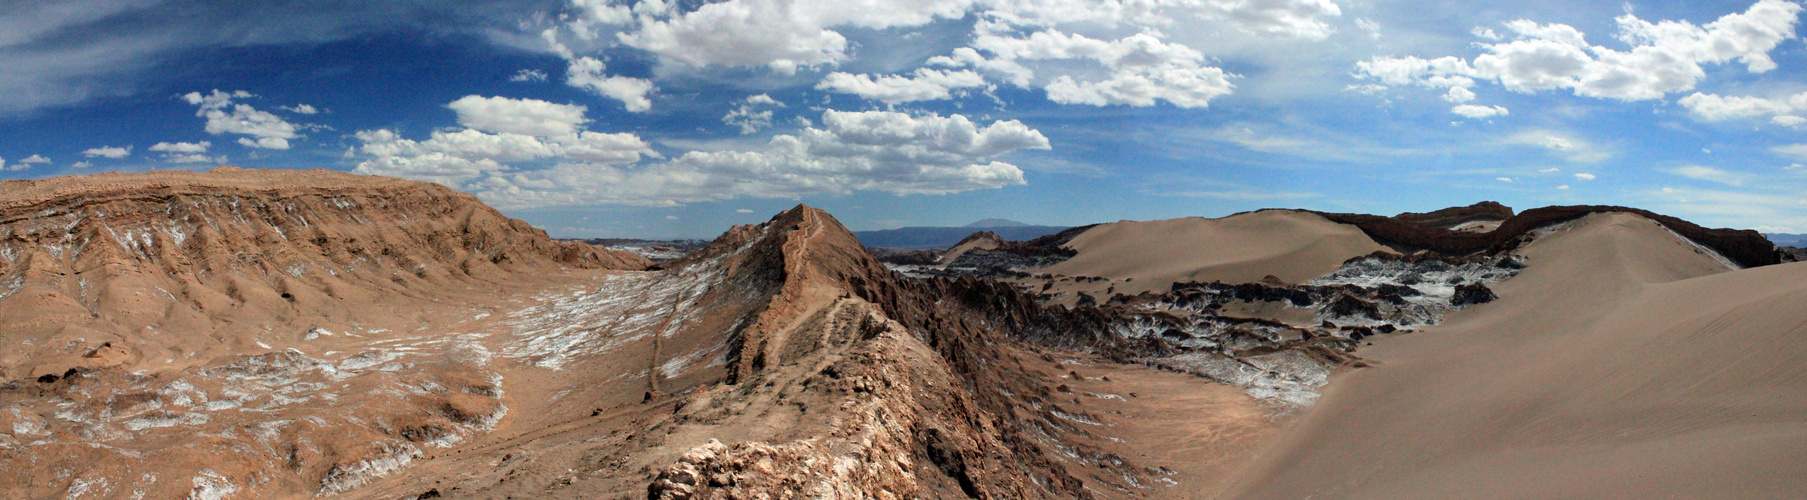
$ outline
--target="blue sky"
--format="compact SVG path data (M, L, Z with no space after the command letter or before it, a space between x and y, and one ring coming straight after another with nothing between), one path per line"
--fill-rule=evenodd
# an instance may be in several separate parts
M218 163L260 168L322 168L441 181L563 237L707 237L802 202L826 208L854 229L963 224L988 216L1059 225L1232 213L1271 206L1388 214L1496 200L1520 209L1557 204L1614 204L1641 207L1715 226L1807 233L1807 45L1797 33L1803 6L1793 1L1580 3L1531 1L1383 2L1340 0L1050 0L403 1L273 2L124 0L68 0L0 5L0 178L15 179L112 171L210 168Z

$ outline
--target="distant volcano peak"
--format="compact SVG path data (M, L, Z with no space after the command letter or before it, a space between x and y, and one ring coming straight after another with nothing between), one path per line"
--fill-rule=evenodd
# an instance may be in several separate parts
M963 227L970 228L985 228L1008 227L1021 227L1032 226L1029 224L1013 220L998 218L987 218L969 224Z

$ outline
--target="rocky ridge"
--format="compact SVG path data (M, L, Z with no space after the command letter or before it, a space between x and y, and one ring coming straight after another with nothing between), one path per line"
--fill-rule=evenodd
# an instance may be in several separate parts
M505 390L484 334L443 330L487 316L492 298L574 279L572 272L645 267L648 262L630 254L552 240L526 223L503 216L470 196L434 184L322 171L252 171L223 167L213 171L98 175L0 183L0 330L8 347L0 352L0 485L0 497L80 496L172 498L345 492L406 467L431 450L449 448L487 431L508 415Z

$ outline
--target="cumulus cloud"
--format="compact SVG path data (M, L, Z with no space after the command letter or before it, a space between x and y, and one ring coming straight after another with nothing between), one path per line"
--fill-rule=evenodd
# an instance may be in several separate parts
M294 106L279 106L280 109L296 114L311 115L319 113L318 109L311 105L307 104L298 104Z
M1773 124L1792 127L1800 125L1807 120L1793 114L1797 112L1807 112L1807 92L1784 98L1768 98L1748 96L1723 96L1696 92L1676 102L1688 109L1693 117L1702 121L1715 122L1738 119L1746 119L1768 116Z
M949 193L1024 184L1023 172L1017 167L992 158L1020 149L1047 149L1047 138L1017 121L1000 121L982 127L963 116L911 115L892 112L843 112L825 111L822 128L807 128L794 135L775 135L763 149L748 151L693 151L663 163L636 168L564 162L548 169L494 176L471 184L472 189L487 201L511 207L601 204L668 205L741 197L790 198L818 194L839 194L857 191L881 191L900 195Z
M551 103L546 101L470 95L447 105L457 113L463 129L434 130L426 140L408 139L389 129L361 130L353 135L362 145L347 153L360 153L366 157L354 170L359 173L403 177L437 182L455 187L488 174L512 172L509 163L561 161L609 164L639 162L643 156L659 156L645 141L633 134L596 132L582 129L590 121L585 115L586 107Z
M535 69L522 69L508 79L513 82L544 82L548 80L548 75L543 71Z
M123 159L131 155L132 145L123 147L105 146L84 150L82 154L88 158L102 157L110 159Z
M1083 23L1110 26L1125 24L1160 26L1172 24L1175 18L1196 17L1220 23L1241 32L1276 38L1296 38L1310 40L1322 40L1335 32L1331 20L1342 15L1341 7L1329 0L993 0L983 3L984 17L1002 19L1016 24L1046 26Z
M847 58L848 41L835 27L878 29L923 25L938 19L958 19L973 5L972 0L928 0L909 2L876 1L848 2L829 0L729 0L703 5L685 13L667 7L664 1L641 3L635 7L645 6L635 28L618 34L620 43L653 53L664 61L695 67L710 66L767 67L783 73L793 73L797 68L839 63ZM603 15L618 24L628 22L630 16Z
M576 152L567 136L540 137L475 130L437 131L424 141L408 140L389 130L360 130L358 152L367 158L355 171L435 181L476 193L486 201L504 208L519 208L608 204L635 205L670 205L741 197L792 198L806 195L877 191L899 194L939 194L1024 184L1022 170L995 158L1020 149L1048 149L1047 137L1017 121L1000 121L982 126L961 115L914 115L892 112L843 112L824 111L820 127L808 127L795 134L776 135L762 148L751 150L695 151L658 163L636 165L642 157L658 155L634 135L579 132L578 137L598 140L587 153Z
M754 133L762 129L772 127L774 111L763 106L786 107L783 103L765 94L756 94L748 97L738 102L738 107L730 111L722 117L723 123L738 127L742 135Z
M34 154L24 159L18 161L22 164L49 164L53 162L50 159L37 154Z
M876 78L867 74L856 75L842 72L830 73L815 87L819 90L858 95L863 98L893 104L920 101L948 99L953 96L951 90L988 86L984 78L976 72L969 70L951 71L919 68L911 76L895 75L883 75Z
M211 157L206 154L212 145L210 141L200 141L195 143L181 142L160 142L148 148L149 151L162 153L162 160L169 163L218 163L222 164L226 162L226 156Z
M71 164L69 167L79 169L91 167L93 163L86 161L78 161Z
M30 168L30 165L22 164L7 165L5 158L0 158L0 171L13 171L22 170Z
M1204 108L1214 98L1230 94L1235 86L1229 81L1233 76L1220 68L1206 65L1203 54L1187 46L1165 42L1154 32L1144 32L1113 40L1104 40L1050 29L1034 31L1026 36L1018 36L1011 27L1000 25L983 25L970 47L958 49L953 54L929 59L930 64L953 67L972 67L1019 87L1029 87L1037 81L1035 69L1027 64L1070 65L1070 61L1092 61L1107 70L1104 78L1077 78L1071 73L1039 79L1050 100L1064 104L1152 106L1160 99L1182 108Z
M735 210L736 213L743 214L749 214L754 213L754 210L742 208L740 209Z
M1182 108L1204 108L1215 98L1233 93L1233 75L1209 63L1197 49L1164 40L1161 29L1178 28L1190 33L1229 30L1267 39L1325 40L1337 31L1334 23L1344 12L1335 0L875 0L855 2L829 0L723 0L692 5L659 0L570 0L570 10L540 36L570 64L566 83L624 102L630 111L647 111L657 87L650 79L608 75L601 54L619 48L639 49L657 59L662 75L688 68L761 68L789 76L801 68L830 70L817 84L818 90L855 95L889 105L954 98L964 89L989 88L998 83L1043 90L1052 101L1064 104L1150 106L1163 101ZM973 43L932 59L926 67L868 73L831 70L853 58L852 29L864 32L926 26L937 21L974 19ZM1379 25L1365 19L1359 24L1372 33ZM525 71L516 80L532 80Z
M1573 175L1577 180L1588 181L1594 180L1598 177L1594 174L1588 173L1577 173Z
M586 106L558 104L540 100L468 95L446 105L457 114L459 124L472 129L491 132L529 136L548 136L572 134L589 120L585 117Z
M206 118L205 132L213 135L230 134L245 135L250 137L238 139L238 143L248 147L283 150L290 149L289 140L299 137L298 131L304 127L286 121L274 114L256 109L247 104L235 104L233 100L256 97L248 92L240 90L229 93L215 89L209 94L194 92L181 96L185 101L199 107L196 116Z
M598 95L621 101L628 112L644 112L650 109L652 104L649 95L655 91L656 87L650 80L620 76L611 76L606 74L606 65L601 61L592 57L577 57L570 60L567 72L567 85L590 91Z
M178 142L174 143L164 142L160 142L150 147L148 151L168 153L205 153L211 147L211 143L207 141L201 141L197 143Z
M1476 96L1472 91L1465 87L1451 87L1443 97L1446 101L1458 104L1470 102L1474 100Z
M1566 88L1581 96L1631 101L1660 99L1670 93L1692 90L1706 75L1703 65L1740 63L1751 73L1764 73L1777 67L1768 54L1785 40L1795 39L1795 26L1803 6L1786 0L1759 0L1743 13L1733 13L1700 27L1686 21L1647 22L1629 13L1616 18L1616 38L1630 47L1628 52L1588 43L1581 31L1565 24L1544 24L1522 19L1504 23L1511 40L1488 31L1475 31L1477 39L1496 39L1475 44L1484 52L1470 60L1458 58L1378 57L1357 64L1356 76L1393 85L1416 85L1435 88L1473 86L1477 80L1492 82L1514 92L1529 93Z
M372 158L359 164L356 170L361 173L424 179L454 186L488 172L507 171L506 162L525 162L549 160L592 162L604 164L637 162L644 156L657 156L649 144L632 134L613 134L583 131L544 136L536 136L505 132L493 133L468 128L460 131L437 130L424 142L407 139L388 129L358 131L354 137L362 143L358 151Z
M1483 119L1501 116L1509 115L1508 109L1500 106L1487 106L1479 105L1464 104L1451 107L1451 112L1472 119Z
M1335 31L1328 19L1341 16L1341 10L1337 4L1328 0L1211 0L1206 2L1207 12L1212 12L1218 17L1229 20L1233 25L1242 30L1262 34L1318 40L1325 39ZM1373 35L1378 37L1378 25L1362 26Z

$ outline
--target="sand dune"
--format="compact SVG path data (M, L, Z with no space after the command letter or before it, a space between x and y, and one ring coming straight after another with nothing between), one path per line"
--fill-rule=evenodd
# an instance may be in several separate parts
M1164 292L1173 281L1255 282L1270 274L1290 283L1300 283L1329 272L1348 259L1386 249L1353 226L1333 223L1316 214L1286 210L1263 210L1216 219L1188 218L1151 221L1127 221L1099 225L1075 237L1066 247L1079 251L1073 259L1045 268L1044 272L1072 276L1093 276L1132 281L1115 284L1115 293L1134 294L1146 291Z
M1531 267L1496 288L1502 300L1452 316L1446 324L1417 334L1380 339L1361 353L1380 366L1351 372L1331 385L1317 407L1244 470L1226 498L1595 498L1611 497L1756 498L1798 497L1807 485L1807 263L1734 271L1649 220L1629 214L1596 214L1578 220L1522 249Z

